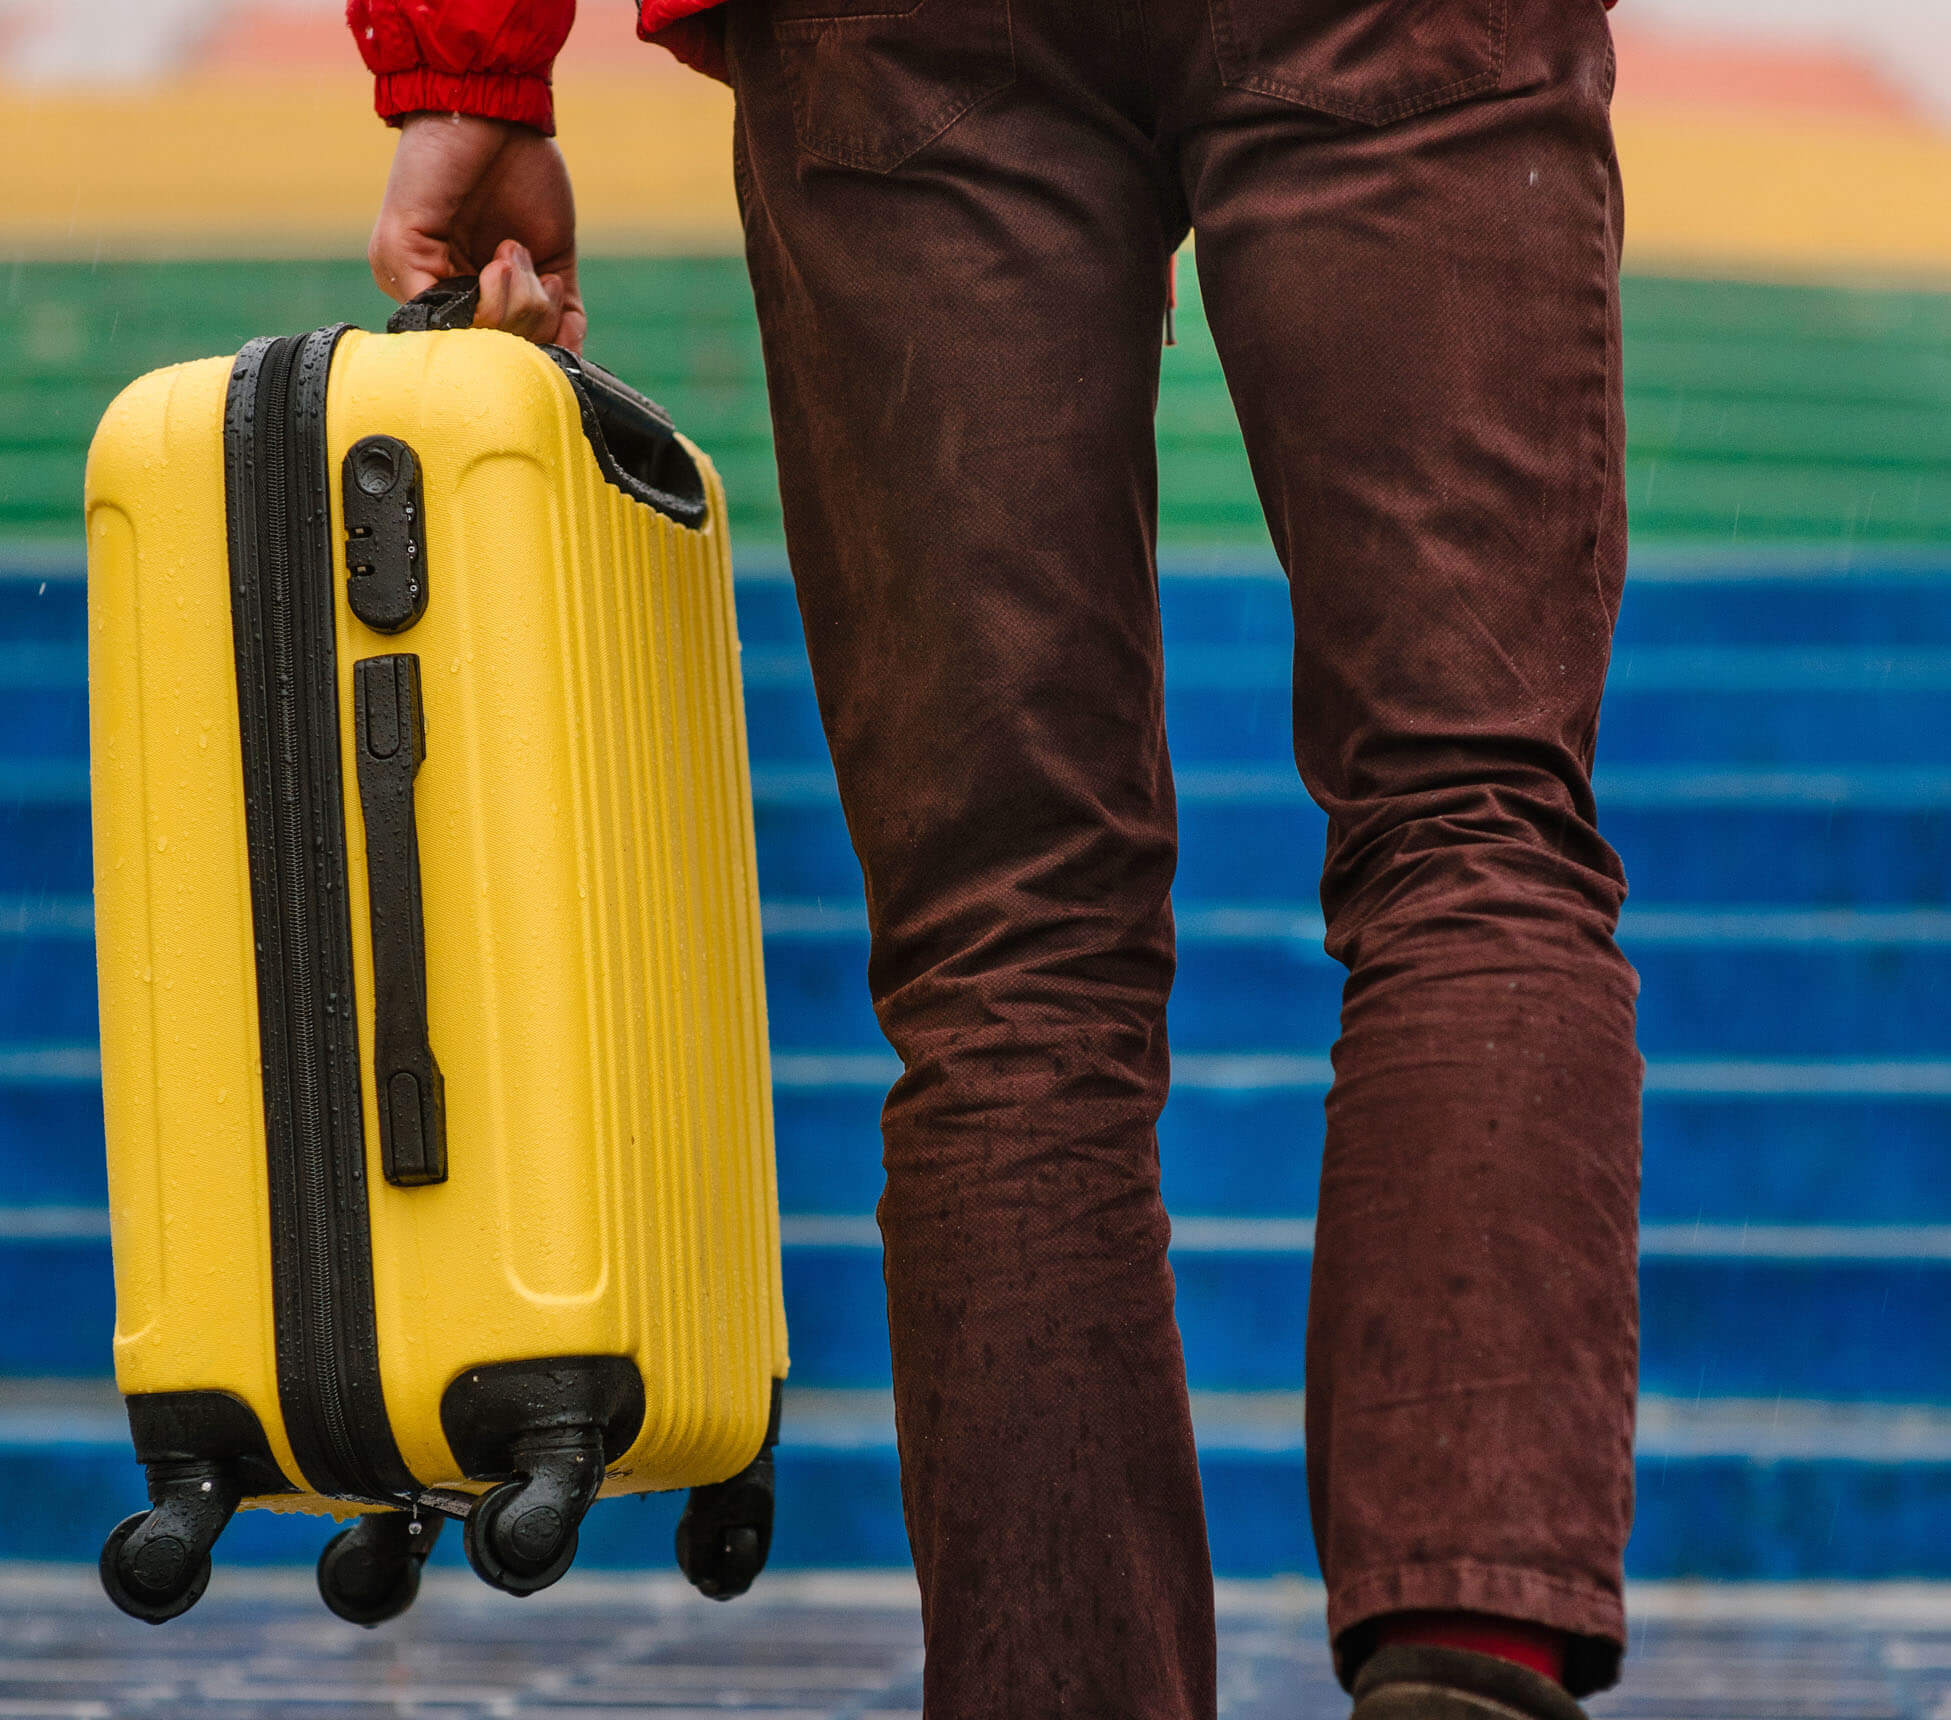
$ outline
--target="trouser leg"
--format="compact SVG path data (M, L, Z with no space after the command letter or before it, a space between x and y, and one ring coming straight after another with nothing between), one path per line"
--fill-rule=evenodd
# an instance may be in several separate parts
M731 21L741 193L773 408L788 539L818 699L868 900L873 1004L905 1068L885 1106L884 1254L905 1509L923 1600L930 1717L1199 1717L1214 1705L1210 1574L1160 1197L1154 1124L1166 1089L1175 818L1161 716L1152 427L1165 258L1176 206L1140 135L1090 88L1087 66L1043 38L1038 7L960 0L909 12L883 7L841 26L800 25L789 6L736 6Z
M1293 596L1296 759L1331 822L1322 891L1330 951L1349 966L1331 1096L1307 1342L1308 1452L1315 1531L1345 1666L1370 1619L1401 1610L1464 1609L1536 1621L1576 1635L1571 1682L1609 1683L1622 1639L1621 1558L1631 1513L1640 1062L1634 1046L1635 978L1612 939L1625 877L1597 829L1589 772L1624 563L1617 277L1621 206L1609 131L1610 46L1598 0L1456 0L1415 31L1330 31L1266 0L1216 0L1188 8L1186 174L1206 304ZM1364 0L1343 10L1373 25L1385 8Z

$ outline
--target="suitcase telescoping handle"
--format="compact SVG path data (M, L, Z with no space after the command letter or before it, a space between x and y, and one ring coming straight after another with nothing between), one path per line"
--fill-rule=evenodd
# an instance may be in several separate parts
M426 751L418 656L392 653L355 663L355 717L358 744L357 771L366 838L375 995L374 1074L384 1173L390 1184L417 1187L447 1179L443 1081L428 1036L423 916L413 782Z

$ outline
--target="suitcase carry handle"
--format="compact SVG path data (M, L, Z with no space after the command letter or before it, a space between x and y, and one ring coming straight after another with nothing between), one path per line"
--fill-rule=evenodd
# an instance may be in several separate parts
M355 665L355 717L358 747L357 774L365 827L375 994L374 1076L384 1174L389 1183L410 1188L447 1180L443 1079L428 1037L423 917L413 782L426 751L418 655L396 654L359 660Z
M477 276L457 276L436 283L394 311L385 325L386 332L392 334L463 329L471 326L480 302L479 280Z
M682 526L703 527L710 509L704 479L694 459L677 437L673 418L662 408L605 369L559 346L546 346L544 350L568 378L576 395L585 435L607 480L630 497L653 507ZM456 276L437 283L397 308L385 325L389 335L471 328L481 298L476 276Z

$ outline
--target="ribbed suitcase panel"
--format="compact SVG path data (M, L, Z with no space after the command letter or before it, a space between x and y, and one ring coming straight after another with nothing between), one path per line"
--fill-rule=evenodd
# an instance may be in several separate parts
M771 1131L766 1073L754 1050L764 1043L763 979L756 933L756 894L728 560L721 525L687 532L608 487L592 467L584 473L585 513L597 538L586 564L600 572L581 617L592 745L587 752L594 936L619 1052L609 1066L608 1110L618 1119L614 1139L663 1143L619 1170L615 1187L635 1191L636 1207L620 1213L619 1258L640 1262L624 1295L651 1407L629 1480L734 1473L755 1451L772 1373L777 1273L770 1204ZM724 517L713 479L713 522Z
M610 1482L612 1492L692 1484L736 1472L759 1447L769 1378L783 1370L757 909L727 556L720 526L688 532L606 484L586 445L567 381L521 342L469 333L392 340L348 335L333 376L333 459L363 435L386 432L413 444L425 473L430 600L424 619L400 636L379 635L342 616L340 669L345 710L356 658L400 650L421 656L429 745L416 787L428 958L430 1038L445 1075L451 1174L445 1185L397 1190L380 1181L374 1096L366 1094L381 1357L389 1411L408 1461L424 1481L455 1478L438 1421L439 1395L463 1368L559 1354L631 1354L646 1378L645 1430ZM347 817L363 1032L371 1036L370 950L357 805Z

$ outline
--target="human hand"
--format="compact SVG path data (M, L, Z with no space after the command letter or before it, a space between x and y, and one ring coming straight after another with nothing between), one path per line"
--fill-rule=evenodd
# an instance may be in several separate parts
M478 274L482 294L474 323L580 352L588 326L576 271L573 194L566 166L553 140L526 126L472 116L426 113L406 118L368 253L375 282L402 303L445 278Z

